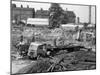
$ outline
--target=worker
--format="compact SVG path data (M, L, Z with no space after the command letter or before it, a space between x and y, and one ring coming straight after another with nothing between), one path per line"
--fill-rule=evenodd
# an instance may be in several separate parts
M77 34L77 38L75 38L79 41L81 41L82 37L81 39L81 34L82 30L78 30Z
M23 35L20 36L20 41L17 45L18 49L18 54L21 58L23 56L22 52L26 50L25 49L24 44L25 46L25 41L23 41Z
M33 35L32 40L31 42L35 42L35 35Z

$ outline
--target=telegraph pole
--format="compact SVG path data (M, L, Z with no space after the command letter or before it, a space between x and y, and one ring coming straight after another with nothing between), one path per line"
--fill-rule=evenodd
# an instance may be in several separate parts
M91 25L91 4L89 7L89 22Z

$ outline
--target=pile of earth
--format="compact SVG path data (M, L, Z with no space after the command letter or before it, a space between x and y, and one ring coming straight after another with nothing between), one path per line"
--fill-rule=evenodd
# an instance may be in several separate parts
M65 51L61 50L63 51L61 51L56 54L55 55L55 56L48 58L42 58L36 61L38 62L34 63L33 63L25 67L18 72L19 73L25 73L23 74L28 73L28 74L31 73L40 73L49 72L53 72L68 71L72 71L83 70L87 70L96 69L96 56L95 52L89 51L79 51L67 53L69 52Z

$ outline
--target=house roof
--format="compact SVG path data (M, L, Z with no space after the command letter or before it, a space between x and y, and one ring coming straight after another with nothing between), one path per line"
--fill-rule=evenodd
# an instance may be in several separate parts
M69 17L76 17L75 13L72 11L64 11L63 13L67 15Z
M76 17L75 13L72 11L66 11L69 17L70 16Z
M32 8L25 8L15 7L17 8L13 8L11 9L19 10L23 10L32 11L34 9Z
M37 10L36 13L38 15L49 15L49 11L47 10Z

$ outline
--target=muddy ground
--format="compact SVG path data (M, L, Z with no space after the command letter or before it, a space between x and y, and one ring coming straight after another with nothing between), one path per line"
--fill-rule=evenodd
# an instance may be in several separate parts
M12 67L11 65L12 69L12 74L21 73L26 73L27 73L24 69L24 72L19 70L22 70L23 68L27 68L28 65L31 65L36 64L37 61L36 60L32 60L28 59L28 57L23 58L19 58L18 54L17 53L17 49L13 46L17 44L22 33L22 32L18 27L15 31L15 29L12 30L11 39L12 39L11 42L11 53ZM87 47L92 47L92 52L93 50L92 54L90 53L89 55L86 55L90 57L86 58L84 57L85 55L84 54L85 52L80 53L82 52L76 52L72 53L74 52L70 53L70 55L75 55L73 54L78 55L79 54L79 56L77 56L77 58L78 59L82 60L82 61L81 61L74 65L71 64L71 62L69 62L69 60L67 60L66 64L67 63L69 63L70 66L65 70L62 71L78 70L86 70L87 69L88 70L97 68L96 67L96 62L95 58L96 60L95 56L96 57L95 53L96 55L95 50L95 45L91 45L91 43L82 42L78 42L80 43ZM84 58L84 60L87 59L90 58L92 59L93 57L93 61L91 62L91 60L89 60L89 61L85 63L84 61L83 63L83 60ZM94 63L91 65L93 66L90 66L90 68L86 66L88 66L92 64L91 63ZM34 73L34 71L33 71L29 72L28 73L29 73L33 72L31 73ZM68 59L72 59L74 58L65 58ZM81 57L83 59L78 58L79 57ZM59 57L58 55L59 58L63 56L61 56ZM66 52L65 56L67 54ZM90 55L92 55L93 54L93 56ZM87 65L88 63L89 65ZM38 73L37 71L36 73Z

